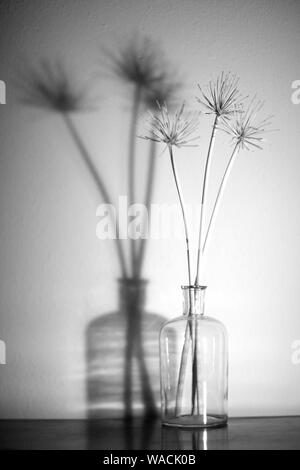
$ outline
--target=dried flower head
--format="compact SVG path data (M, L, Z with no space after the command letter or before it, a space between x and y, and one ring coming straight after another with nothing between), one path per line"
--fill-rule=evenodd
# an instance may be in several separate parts
M158 103L159 114L154 114L150 112L151 121L148 135L142 137L142 138L156 142L163 143L169 146L184 147L195 146L189 143L199 138L199 136L194 134L199 124L199 113L193 114L183 115L184 109L184 103L177 112L176 111L172 117L169 114L166 104L161 105Z
M244 149L250 150L252 147L262 149L261 144L264 140L263 135L271 130L267 128L271 123L272 115L260 120L258 115L262 108L264 103L258 100L254 97L251 101L246 110L242 112L240 111L235 111L234 115L232 120L222 120L219 128L228 134L231 135L233 143Z
M26 72L20 78L18 86L22 94L21 100L25 103L36 107L45 108L61 112L71 112L91 109L92 107L87 98L86 87L82 88L78 88L75 84L73 79L67 72L61 63L52 64L48 62L43 61L40 65L39 69L31 69Z
M160 63L161 53L157 49L152 41L148 38L134 39L129 44L119 51L119 55L115 55L110 52L105 52L110 61L110 67L113 73L120 79L134 84L142 88L150 89L156 86L159 81L165 77L161 67L161 61Z
M235 112L241 101L241 96L238 87L239 80L234 74L222 72L215 81L210 81L206 89L207 90L202 89L199 84L198 87L201 93L201 97L197 97L197 101L205 108L207 114L214 114L218 117L222 116L224 118L228 117Z

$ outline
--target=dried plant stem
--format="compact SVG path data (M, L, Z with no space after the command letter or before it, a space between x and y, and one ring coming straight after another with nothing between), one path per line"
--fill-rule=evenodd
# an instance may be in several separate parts
M149 158L149 163L147 175L147 180L145 200L145 206L147 210L147 214L149 215L151 199L152 199L154 178L156 162L156 144L154 141L150 141ZM142 238L140 243L140 247L137 259L138 266L137 271L137 276L140 278L143 265L145 254L145 250L147 242L147 238ZM150 220L149 216L147 220ZM149 225L148 228L149 231Z
M216 115L214 121L208 149L204 172L202 191L201 202L200 214L199 229L198 248L197 255L197 265L196 272L195 285L198 285L200 281L200 270L202 258L202 247L203 227L203 223L205 216L205 206L207 187L211 157L215 140L216 128L218 121L218 115Z
M130 128L129 145L128 172L128 199L129 206L135 203L135 151L136 131L139 109L140 104L141 92L140 86L137 85L134 90L133 103ZM130 236L130 248L131 270L132 276L136 277L137 275L136 241Z
M181 359L175 407L177 416L180 413L186 370L190 344L192 342L193 372L193 384L192 407L194 410L194 395L196 384L196 378L194 374L194 361L195 357L194 352L195 348L195 344L194 340L195 336L193 326L189 320L186 327L184 342ZM171 145L168 146L170 155L172 169L177 191L180 203L184 225L187 255L188 272L189 292L189 309L188 316L192 317L194 304L191 288L191 269L190 260L189 237L185 210L185 206L182 194L181 186L178 177L172 147Z
M198 363L197 333L195 327L190 327L187 325L181 360L176 401L176 414L180 413L180 408L184 385L184 380L186 372L189 347L190 341L187 340L187 335L192 337L192 414L196 414L199 413L199 404L200 400L199 395L199 390L197 385ZM195 285L198 285L200 273L200 264L202 251L201 247L202 245L203 222L205 213L205 205L207 185L211 156L215 138L216 128L218 120L218 116L216 114L214 121L208 149L204 172L202 192L200 214L198 247L197 260L197 268L196 272ZM190 291L190 306L192 301ZM192 285L190 281L188 285Z
M186 245L187 258L188 272L188 278L189 286L191 286L191 269L190 256L189 237L187 223L185 208L181 187L177 173L176 165L175 164L172 146L168 145L172 169L173 174L178 195L183 219L185 235ZM193 305L191 291L189 289L190 299L190 312Z
M67 127L78 149L80 154L90 173L100 193L104 200L108 204L113 204L109 194L105 184L102 179L93 163L91 158L83 142L76 129L70 116L66 112L62 116ZM127 278L127 272L124 254L120 241L118 237L115 239L118 257L119 260L123 278ZM119 227L118 220L116 220L116 225L117 233L119 233Z
M211 158L213 150L216 132L216 128L218 123L218 116L216 113L214 120L210 139L208 149L204 172L202 190L200 211L199 232L198 244L197 261L196 273L195 282L195 287L201 282L200 273L200 268L202 268L202 248L203 226L203 222L205 218L205 207L207 188ZM198 354L197 335L196 331L196 337L194 353L195 372L193 369L193 380L195 375L197 382L198 374ZM200 399L199 395L200 391L198 386L195 391L196 396L195 398L199 407Z
M227 165L220 184L212 211L208 225L203 245L202 249L202 253L204 253L205 248L209 239L209 235L211 232L211 228L216 216L217 212L228 178L235 159L240 149L239 144L240 143L236 143Z
M186 327L184 341L181 356L179 373L176 397L175 410L176 417L180 415L182 398L183 396L185 379L187 367L188 358L191 346L192 352L192 396L191 398L192 414L196 414L199 410L199 403L197 389L197 372L198 368L197 364L196 347L196 339L195 316L189 315Z
M190 327L188 322L185 332L184 343L181 356L181 360L180 365L178 382L176 395L175 412L176 416L180 416L182 398L184 389L185 378L186 372L186 367L188 359L188 356L191 344L191 340L192 336Z
M240 148L238 143L236 143L229 160L223 175L217 194L208 225L202 249L202 256L203 254L209 238L209 234L211 233L211 228L215 218L217 211L219 205L224 191L229 174L234 162L235 158L238 153ZM196 359L194 362L196 370L193 370L193 377L195 373L195 375L198 379L199 352L198 345L198 325L196 325L195 338L195 352L194 352ZM197 401L198 409L199 411L199 404L200 400L199 393L199 389L197 389L197 395L193 402Z
M198 357L196 353L197 349L197 320L195 316L195 315L191 318L192 324L192 414L196 416L199 412L199 407L198 386L197 376L198 366Z
M199 352L199 346L198 342L199 336L199 329L200 325L199 323L199 319L197 316L196 320L195 331L195 346L194 355L195 371L193 372L195 377L196 377L197 387L195 391L196 395L195 399L197 402L197 409L199 415L200 407L200 399L199 392L200 394L198 378L199 380L199 365L200 361Z

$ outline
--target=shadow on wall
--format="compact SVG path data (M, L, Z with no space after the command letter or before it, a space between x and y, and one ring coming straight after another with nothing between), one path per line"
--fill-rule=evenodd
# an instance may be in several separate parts
M158 315L144 311L146 283L143 279L143 269L147 242L146 238L129 239L125 245L118 237L119 231L119 220L112 220L116 229L115 247L121 275L119 283L119 311L109 313L95 319L88 325L85 335L87 370L87 413L89 418L108 416L123 416L130 418L136 414L142 414L147 417L156 415L159 402L159 350L158 343L159 331L164 318ZM126 85L130 90L131 114L129 120L129 139L127 165L128 199L129 206L138 202L136 195L136 137L139 118L148 110L152 110L152 115L158 111L158 104L174 104L180 84L174 80L174 73L164 61L160 49L148 38L136 38L115 54L108 52L106 56L107 62L105 66L115 78ZM82 160L89 176L104 204L111 205L114 199L108 184L85 143L75 122L74 113L90 110L96 108L86 93L87 87L78 87L74 81L74 75L68 74L63 65L57 61L53 63L42 60L37 68L32 68L20 74L19 91L21 90L23 103L57 113L63 120L66 130L72 138L75 150ZM148 141L149 152L145 173L145 192L143 202L148 214L152 198L155 177L156 147L154 141ZM145 228L142 222L140 230L142 236Z
M130 420L134 415L141 414L147 419L156 415L160 404L159 379L159 330L165 319L157 314L144 312L146 283L142 276L147 242L146 238L127 240L128 258L123 247L117 238L116 247L122 276L119 282L119 311L106 314L89 323L86 333L87 369L87 405L89 418L108 417L124 417ZM128 201L129 207L137 202L135 182L136 182L136 153L135 144L138 120L142 113L149 109L155 114L158 109L158 103L173 103L180 84L174 81L174 75L163 61L161 52L151 40L145 38L141 40L135 40L120 50L118 54L107 54L109 68L113 75L131 89L131 111L129 131L128 164L127 178L128 182ZM148 163L145 173L145 193L143 203L149 213L155 177L156 145L150 140ZM146 232L142 223L141 234ZM104 197L105 202L109 202L110 198ZM116 224L118 233L119 227L117 219ZM129 257L129 263L125 262Z

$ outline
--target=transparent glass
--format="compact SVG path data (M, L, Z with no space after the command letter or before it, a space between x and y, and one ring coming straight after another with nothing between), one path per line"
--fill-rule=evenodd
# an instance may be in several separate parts
M184 305L183 315L165 323L162 327L160 334L160 362L162 423L169 426L192 427L204 427L224 426L227 420L228 381L228 356L227 333L224 325L219 321L211 317L204 315L204 300L206 287L200 286L183 286Z

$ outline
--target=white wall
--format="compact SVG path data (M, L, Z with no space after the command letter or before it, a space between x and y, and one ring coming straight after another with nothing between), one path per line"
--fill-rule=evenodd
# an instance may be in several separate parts
M299 1L223 1L162 0L58 1L29 1L23 2L3 1L0 7L0 78L7 84L7 105L0 105L0 237L0 338L6 342L7 365L0 365L0 418L30 418L83 417L85 410L84 385L84 328L92 317L115 307L117 270L112 243L96 240L96 211L99 200L59 116L19 106L13 84L23 66L44 57L62 57L70 67L74 65L79 79L94 68L103 47L112 47L129 39L136 30L160 42L171 62L176 64L187 85L183 94L192 105L198 82L204 83L222 70L231 70L240 76L243 91L265 99L267 112L275 115L273 127L280 130L269 135L264 152L242 153L232 173L210 246L207 277L208 286L207 313L216 316L226 324L230 334L230 415L300 414L300 366L292 363L292 342L300 338L299 286L300 240L299 181L300 169L299 138L300 106L291 103L291 83L299 77L300 5ZM127 137L128 98L122 86L103 77L99 83L100 107L96 113L75 118L78 126L115 194L125 193L123 152ZM147 307L170 318L181 310L180 285L186 281L183 240L152 241L145 274L150 280ZM198 193L204 153L207 143L208 123L204 129L200 149L178 153L178 164L183 175L188 201L193 202ZM155 202L176 203L176 196L167 158L163 155L159 160L155 196ZM219 177L224 158L224 138L220 138L216 148L213 170ZM139 142L140 158L146 158L144 142Z

